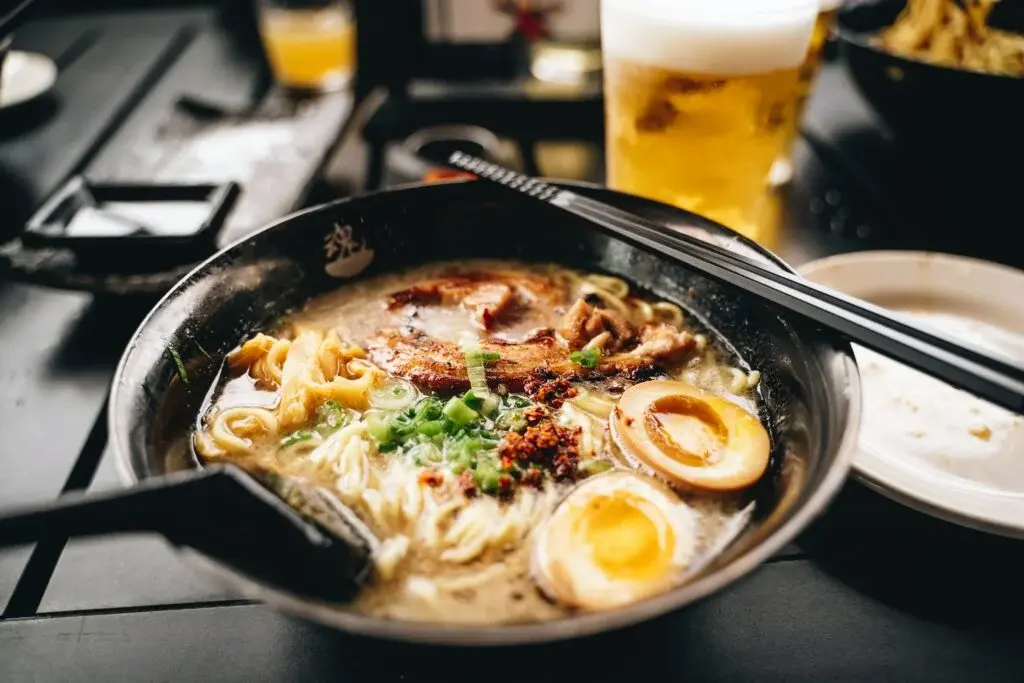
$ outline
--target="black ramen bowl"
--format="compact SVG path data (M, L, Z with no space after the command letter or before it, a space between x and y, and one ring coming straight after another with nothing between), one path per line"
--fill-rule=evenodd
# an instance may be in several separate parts
M1024 103L1024 78L988 74L939 66L894 54L874 43L873 37L893 23L906 4L906 0L864 0L848 4L838 15L836 34L839 51L857 87L898 141L929 157L940 160L988 162L1000 159L1004 162L993 174L1009 172L1003 167L1011 166L1018 160L1007 156L1024 150L1024 136L1020 124ZM990 24L1005 30L1024 33L1024 2L1000 2L993 11ZM988 169L969 166L962 171L965 178Z
M758 493L757 513L750 526L689 582L666 594L613 611L538 623L487 627L392 621L364 616L339 605L310 600L259 581L213 559L186 549L187 556L222 577L238 593L307 619L354 633L400 640L465 645L497 645L565 639L625 626L683 607L733 583L777 552L826 507L845 479L852 457L860 410L860 384L850 346L842 340L663 259L606 236L573 219L489 185L473 181L409 187L340 201L294 214L221 251L186 276L156 306L133 337L119 365L113 385L109 411L110 434L125 479L132 483L193 465L187 437L225 355L243 339L309 299L363 277L403 269L423 262L480 257L553 262L621 276L689 309L690 319L726 341L728 349L761 371L762 417L772 436L776 466ZM574 185L575 190L743 252L784 271L788 267L767 251L704 219L657 203L595 187ZM185 367L185 381L176 366L179 358Z

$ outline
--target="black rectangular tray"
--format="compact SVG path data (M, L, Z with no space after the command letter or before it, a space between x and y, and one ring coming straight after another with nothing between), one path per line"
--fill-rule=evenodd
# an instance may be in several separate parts
M133 269L146 262L164 263L194 259L207 255L215 249L217 236L239 193L239 185L233 182L221 184L116 184L94 183L81 176L75 176L56 192L30 219L21 238L26 246L67 249L83 260L133 259ZM154 226L159 222L125 212L125 206L149 203L187 203L204 205L196 215L190 217L191 228L184 232L167 233ZM113 228L119 226L112 234L68 234L69 227L80 213L91 212L91 217ZM150 211L156 215L168 209L155 206Z

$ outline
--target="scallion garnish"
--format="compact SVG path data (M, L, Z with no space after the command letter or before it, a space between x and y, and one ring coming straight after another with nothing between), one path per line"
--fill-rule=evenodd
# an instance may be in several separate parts
M464 354L471 390L478 396L483 397L489 393L489 389L486 378L485 363L484 355L477 339L468 335L462 341L461 346Z
M368 431L373 438L378 441L380 446L391 443L394 439L395 433L392 422L388 415L381 412L372 412L367 415L366 423Z
M398 378L393 378L375 387L369 392L369 398L371 405L378 408L393 409L404 408L414 403L419 396L417 389L408 381Z
M504 399L505 406L511 408L524 408L532 405L532 401L528 398L524 396L515 394L509 394Z
M607 471L613 468L612 463L606 460L596 459L589 459L578 464L577 471L585 476L589 476Z
M168 350L176 366L177 373L182 383L187 385L189 381L185 366L177 350L173 347L169 347Z
M317 408L316 415L317 421L313 429L322 436L326 437L341 428L349 424L354 418L356 414L352 411L345 408L336 400L330 399L322 404Z
M487 383L485 365L488 360L496 360L501 357L496 353L482 353L478 340L468 335L462 339L462 347L466 362L467 372L471 389L466 393L467 398L471 395L476 398L470 400L479 400L481 405L475 406L468 402L466 404L488 417L495 415L500 405L500 398L491 392Z
M476 395L472 389L471 389L462 396L462 401L471 408L478 411L482 406L484 402L484 398Z
M445 405L442 412L444 416L461 427L480 420L480 414L468 405L461 399L457 397L452 397Z
M596 367L601 356L600 350L596 348L592 348L573 352L570 355L570 360L574 363L586 368L592 368Z
M509 431L520 431L528 427L522 410L533 403L525 396L508 394L501 396L490 391L479 392L474 388L461 395L443 399L433 396L420 397L412 406L396 410L374 409L366 414L367 427L380 453L405 458L418 467L442 467L455 477L467 472L478 492L499 496L508 493L522 475L517 468L501 460L498 455L499 444Z
M309 430L302 430L293 432L283 437L280 441L280 445L282 448L286 448L300 442L309 440L314 438L315 434Z

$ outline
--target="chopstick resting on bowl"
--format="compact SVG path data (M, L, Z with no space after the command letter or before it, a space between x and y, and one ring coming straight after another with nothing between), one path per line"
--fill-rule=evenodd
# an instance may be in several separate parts
M29 11L36 2L36 0L23 0L20 4L0 13L0 39L26 22L30 17Z
M778 270L768 268L732 251L677 232L617 208L457 151L448 159L451 165L535 200L568 212L606 233L673 261L713 279L730 285L833 330L855 342L1018 414L1024 414L1024 367L930 333L900 320L884 309Z

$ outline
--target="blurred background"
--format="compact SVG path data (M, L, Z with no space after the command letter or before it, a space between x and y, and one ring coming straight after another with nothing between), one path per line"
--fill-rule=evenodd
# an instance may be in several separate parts
M451 150L462 149L534 174L591 182L607 180L599 0L405 0L393 4L366 0L242 0L116 1L25 0L12 4L0 45L9 47L0 95L0 181L6 210L0 218L0 266L14 279L98 293L154 293L167 287L191 262L267 222L305 205L403 183L449 177L438 169ZM905 3L881 0L825 1L800 78L800 93L781 116L784 146L758 200L756 214L735 217L693 197L667 200L709 215L796 260L825 241L849 248L898 245L923 234L955 249L966 239L963 222L996 236L1011 177L996 160L1019 148L1020 79L925 68L904 83L894 57L863 38L891 23ZM684 130L665 133L678 153L680 182L697 182L685 170L721 163L722 154L700 155L701 140ZM1020 3L1001 2L991 20L1012 26L1021 21ZM666 200L648 180L620 180L611 186ZM160 233L173 250L152 250L131 236ZM749 156L750 141L737 140L737 154ZM848 28L834 33L841 8ZM650 174L664 176L667 169L653 165ZM177 195L167 185L191 185ZM688 148L700 163L687 163Z

